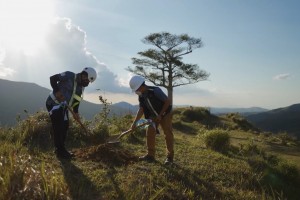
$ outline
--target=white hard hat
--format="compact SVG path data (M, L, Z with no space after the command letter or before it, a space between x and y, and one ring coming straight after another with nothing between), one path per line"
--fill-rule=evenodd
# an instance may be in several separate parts
M82 70L88 74L88 78L90 82L91 82L95 81L97 77L97 73L95 69L91 67L86 67Z
M135 92L145 81L144 77L136 75L134 76L130 79L130 80L129 84L131 89L132 89L132 92Z

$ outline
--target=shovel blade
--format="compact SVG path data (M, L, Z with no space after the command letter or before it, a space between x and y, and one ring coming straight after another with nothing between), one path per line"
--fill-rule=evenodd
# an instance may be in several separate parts
M116 144L120 143L120 140L112 140L107 142L109 144Z

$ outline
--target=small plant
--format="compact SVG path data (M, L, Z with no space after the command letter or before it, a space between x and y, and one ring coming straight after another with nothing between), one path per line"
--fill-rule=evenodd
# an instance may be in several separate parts
M99 99L100 101L103 105L103 107L100 113L97 114L94 118L94 127L92 131L92 135L88 136L89 140L93 142L93 143L97 143L105 141L109 136L109 128L111 121L111 119L109 119L110 107L108 107L112 104L108 102L108 100L101 96L99 96Z
M204 140L207 147L217 151L222 151L220 152L226 151L229 149L230 143L230 139L228 131L220 129L215 129L211 130L208 130L204 135Z
M110 103L109 103L107 99L103 98L100 94L99 99L100 101L103 105L102 111L99 113L101 121L100 122L105 124L106 123L108 122L108 117L110 112L110 108L108 107L112 104Z
M105 141L105 139L109 137L109 130L108 125L100 123L96 125L93 131L93 142L97 142L96 143L101 141Z

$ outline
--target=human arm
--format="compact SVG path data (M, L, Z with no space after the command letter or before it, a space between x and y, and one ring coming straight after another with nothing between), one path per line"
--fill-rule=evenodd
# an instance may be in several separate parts
M50 82L51 86L53 89L53 93L56 99L60 102L61 102L65 101L65 97L64 96L59 89L58 83L60 80L60 74L56 74L50 77Z
M77 121L84 130L87 135L89 134L87 129L86 128L82 123L80 117L78 113L74 113L74 112L71 107L70 108L67 104L67 109L72 113L73 117L75 120L76 121Z
M53 91L54 95L57 91L59 91L58 83L60 80L60 75L58 74L56 74L50 77L50 82L52 89L53 87Z
M167 98L164 102L163 106L159 114L156 119L157 122L160 122L164 114L167 110L171 104L171 102L169 98Z
M138 110L136 115L134 121L131 126L131 129L134 129L136 127L136 123L140 118L141 120L142 115L143 117L144 112L142 107L139 107L139 110Z

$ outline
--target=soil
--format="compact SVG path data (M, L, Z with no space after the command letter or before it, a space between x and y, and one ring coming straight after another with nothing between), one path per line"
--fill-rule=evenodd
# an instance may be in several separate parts
M101 162L108 165L119 165L117 166L123 165L127 165L131 163L136 162L138 161L138 157L132 154L130 151L122 149L118 146L117 146L113 144L104 143L106 144L102 144L95 146L73 150L74 155L75 154L76 158L84 161L87 160L97 162Z

